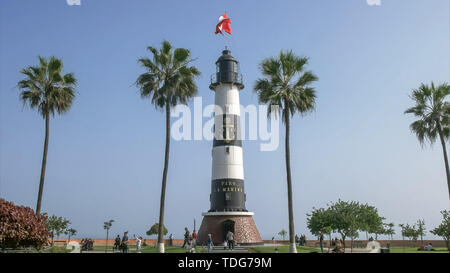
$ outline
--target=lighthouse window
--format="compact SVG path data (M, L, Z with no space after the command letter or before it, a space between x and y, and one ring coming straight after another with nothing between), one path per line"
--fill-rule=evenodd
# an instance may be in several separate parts
M225 193L225 199L226 201L230 201L231 199L231 194L229 193Z
M225 117L224 122L224 127L223 136L225 141L228 142L235 139L235 129L234 118L230 117Z
M230 154L230 148L228 147L226 147L226 153L229 154Z

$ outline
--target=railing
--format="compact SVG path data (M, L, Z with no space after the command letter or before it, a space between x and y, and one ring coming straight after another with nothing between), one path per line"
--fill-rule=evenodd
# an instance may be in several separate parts
M220 83L233 83L241 85L243 85L243 79L242 74L235 72L230 71L228 72L220 72L212 74L210 80L211 78L211 85L216 85Z

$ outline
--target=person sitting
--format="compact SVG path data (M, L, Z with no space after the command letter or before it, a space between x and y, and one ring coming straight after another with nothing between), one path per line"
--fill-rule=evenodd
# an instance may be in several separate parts
M341 242L341 241L336 238L335 242L335 246L332 250L333 253L344 253L345 251Z
M425 251L434 251L435 249L434 250L431 243L428 243L424 248Z

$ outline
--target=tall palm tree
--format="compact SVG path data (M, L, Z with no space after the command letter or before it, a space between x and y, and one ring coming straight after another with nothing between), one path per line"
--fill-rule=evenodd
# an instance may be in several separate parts
M39 55L39 66L30 66L21 70L21 73L25 75L25 79L19 81L18 86L21 91L20 97L24 104L28 104L32 108L37 109L38 113L45 119L45 134L44 147L41 171L38 195L36 209L36 213L39 214L41 209L41 204L44 184L49 137L49 130L50 116L54 116L55 112L61 114L69 110L75 97L75 93L74 89L76 85L76 80L73 73L62 74L63 68L63 61L53 56L48 60Z
M163 231L164 223L164 214L165 194L167 177L169 158L170 134L170 109L179 103L186 104L188 100L197 93L197 86L194 79L201 74L195 66L187 66L193 61L189 50L182 48L173 49L172 45L167 41L163 41L159 50L151 46L147 48L153 55L153 59L145 58L139 59L139 62L147 71L139 76L136 83L140 90L141 98L151 98L151 102L158 108L165 110L166 118L166 132L165 155L162 183L160 205L160 209L157 252L164 253Z
M319 79L310 71L305 71L305 67L308 62L308 58L295 56L291 51L285 52L281 51L279 56L270 58L263 60L260 67L264 78L258 79L255 84L254 90L258 95L260 103L264 103L270 106L277 106L282 116L282 121L284 122L286 131L285 136L285 154L287 181L288 200L289 222L290 252L296 254L295 235L293 213L292 186L290 160L290 146L289 142L290 128L290 117L297 112L303 115L315 109L315 89L309 86ZM269 106L269 113L274 110Z
M427 140L432 144L436 141L436 140L439 135L443 151L446 173L449 195L450 199L450 172L446 144L450 137L450 103L447 98L450 94L450 85L445 83L436 87L432 81L431 85L426 85L422 83L419 88L413 90L411 97L415 102L415 106L410 108L405 111L405 115L410 113L420 119L413 122L410 126L411 131L415 133L422 147Z

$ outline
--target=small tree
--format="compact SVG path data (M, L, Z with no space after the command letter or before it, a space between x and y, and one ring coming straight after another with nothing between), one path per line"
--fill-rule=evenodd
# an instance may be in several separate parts
M401 229L402 227L402 234L403 238L406 237L411 241L416 242L420 234L419 230L415 227L417 226L415 225L410 226L409 224L400 225Z
M390 237L391 240L393 240L393 235L395 234L394 225L395 227L394 223L385 223L384 226L385 232L384 234Z
M151 228L145 233L149 236L156 235L158 234L159 227L159 223L155 223L155 224L151 226ZM167 228L164 225L163 227L163 235L166 235L168 232Z
M346 238L353 234L358 230L362 228L361 206L358 202L354 201L348 202L340 200L336 203L332 203L329 209L331 225L334 231L338 232L342 236L344 250L346 246L345 242Z
M401 232L403 244L403 250L405 250L405 246L404 242L406 235L405 237L406 233L406 229L404 224L399 224L400 229L401 227Z
M426 228L425 230L425 224L424 220L418 220L416 226L417 224L417 228L416 231L418 236L420 236L421 240L421 245L423 245L423 236L425 236L426 232L425 233Z
M70 223L70 221L62 217L58 217L54 215L53 215L47 219L47 227L50 232L51 230L52 245L53 247L54 241L55 234L58 239L60 235L60 234L64 233Z
M313 208L312 212L309 214L307 214L307 226L311 233L316 236L320 236L321 233L329 235L330 244L331 246L331 241L332 225L331 214L329 209L319 208L320 209Z
M441 212L443 219L443 220L439 226L432 230L430 232L435 235L442 237L446 243L446 246L450 253L450 211L445 210L441 211Z
M76 235L77 232L78 231L72 228L69 228L64 232L67 236L68 234L68 239L69 243L70 241L71 236Z
M106 222L104 222L104 224L103 228L106 230L107 234L106 240L105 253L107 252L108 241L109 237L109 231L111 227L113 222L114 222L114 220L110 220Z
M283 242L285 239L285 235L286 237L287 231L283 229L277 234L281 236L282 236Z

